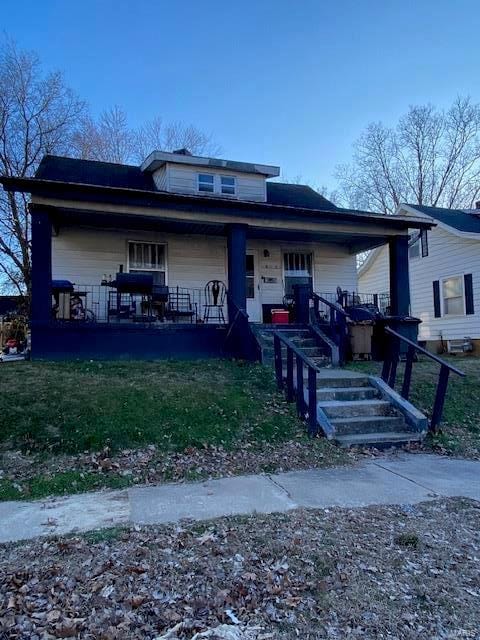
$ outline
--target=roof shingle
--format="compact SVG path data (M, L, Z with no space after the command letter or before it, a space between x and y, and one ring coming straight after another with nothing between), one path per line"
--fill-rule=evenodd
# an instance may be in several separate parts
M412 204L407 205L438 221L462 232L473 233L480 233L480 216L474 213L468 213L463 210L457 209L451 209Z

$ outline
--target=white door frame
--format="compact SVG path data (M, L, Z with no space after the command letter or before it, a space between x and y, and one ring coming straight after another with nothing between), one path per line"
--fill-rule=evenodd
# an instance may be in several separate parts
M254 249L246 249L246 255L252 255L254 262L254 298L247 298L246 302L247 312L250 322L262 322L262 313L261 292L259 274L259 269L258 250Z

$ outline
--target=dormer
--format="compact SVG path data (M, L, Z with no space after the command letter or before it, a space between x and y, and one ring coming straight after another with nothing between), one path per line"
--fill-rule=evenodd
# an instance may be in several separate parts
M142 171L151 173L157 190L206 197L212 197L262 202L266 202L266 179L279 176L279 167L191 155L185 148L172 152L154 151L146 158L141 167Z

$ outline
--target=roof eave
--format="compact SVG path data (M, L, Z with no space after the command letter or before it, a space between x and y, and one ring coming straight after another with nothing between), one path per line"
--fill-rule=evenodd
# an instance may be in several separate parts
M225 198L196 196L162 191L148 191L144 190L78 183L65 182L33 178L21 178L5 176L0 176L0 182L6 191L16 191L29 193L33 195L45 196L48 191L48 196L54 198L55 194L67 190L71 191L71 199L75 199L75 193L91 193L92 197L96 194L108 194L120 196L165 202L173 202L198 203L204 205L226 206L230 208L247 209L254 208L258 210L294 212L308 217L319 216L340 218L344 220L357 221L380 222L404 230L411 228L430 228L436 224L424 218L415 218L378 214L367 212L352 212L336 210L328 210L304 208L296 206L280 205L264 202L241 200L233 200Z

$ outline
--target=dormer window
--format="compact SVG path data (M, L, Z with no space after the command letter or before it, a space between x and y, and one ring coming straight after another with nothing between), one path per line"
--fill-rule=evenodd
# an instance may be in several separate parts
M236 183L235 177L227 176L221 176L220 181L221 179L221 193L228 195L235 195Z
M210 174L198 174L198 191L201 192L214 193L214 175Z

